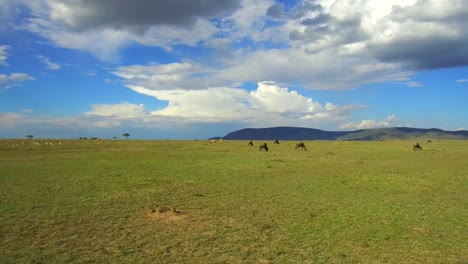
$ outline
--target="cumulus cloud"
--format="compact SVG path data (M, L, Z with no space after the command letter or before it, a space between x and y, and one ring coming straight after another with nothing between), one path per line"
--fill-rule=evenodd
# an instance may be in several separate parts
M300 49L291 49L285 50L275 49L277 50L260 51L256 51L239 56L233 66L221 70L217 73L216 77L220 79L226 79L242 81L260 81L271 78L278 82L283 83L297 84L310 89L345 89L353 88L366 83L372 83L390 81L400 81L401 76L410 77L412 72L401 72L400 66L395 63L381 63L371 58L359 59L359 63L356 65L356 58L344 56L335 56L337 52L332 50L315 54L310 54Z
M320 111L324 108L319 103L313 102L312 98L307 98L299 94L295 91L290 92L288 88L280 87L274 83L263 82L258 84L257 90L250 92L250 94L252 105L251 107L255 109L261 109L268 112L275 113L298 113L302 114L305 112L315 112Z
M148 89L141 86L131 85L127 86L136 92L157 98L162 101L167 101L167 108L150 111L149 115L145 115L144 119L149 121L155 118L171 118L175 121L198 123L203 122L228 122L241 123L251 126L294 125L301 126L316 126L320 124L329 124L349 119L354 111L364 107L359 105L347 105L337 106L329 101L324 105L300 94L296 91L283 87L271 82L260 82L255 90L248 92L241 88L217 87L195 90L158 90Z
M396 6L392 7L391 13L387 16L388 20L384 21L382 20L375 25L385 30L378 37L371 40L368 46L370 51L378 58L383 61L397 61L401 63L406 67L414 69L429 69L453 67L467 65L468 61L468 44L467 29L468 23L465 18L468 16L468 6L466 1L456 1L458 0L444 1L429 0L427 1L417 1L413 4L406 6Z
M284 126L284 125L314 127L318 126L331 128L349 119L355 111L365 107L358 105L336 105L330 102L322 104L293 90L283 87L271 82L261 82L255 90L248 92L239 88L217 87L195 90L152 90L136 86L129 86L133 91L157 98L162 101L167 101L167 106L157 109L147 109L145 105L126 102L114 104L96 104L90 106L90 110L80 115L61 118L38 118L33 115L32 110L24 109L19 113L5 113L0 115L0 122L7 124L9 128L16 128L27 125L31 127L41 127L46 126L51 129L87 130L92 129L106 129L122 127L135 128L181 129L188 126L203 129L221 124L231 124L227 127L247 127Z
M80 31L84 31L97 28L112 28L116 30L125 29L138 29L142 27L149 27L155 25L177 25L184 26L193 24L200 18L208 19L228 14L240 6L240 0L234 0L221 1L215 0L175 0L167 1L137 0L135 1L119 0L85 1L79 2L59 0L49 2L51 11L50 17L54 20L59 21L63 23L74 30Z
M113 1L96 1L76 2L64 0L52 1L31 0L27 1L19 1L5 0L11 11L13 6L27 6L31 13L26 16L22 17L20 27L40 35L58 46L73 49L87 50L103 61L118 61L120 50L135 42L163 47L169 50L171 46L180 44L193 45L210 37L215 32L214 27L209 20L228 15L240 6L240 0L217 1L195 0L156 1L140 0L130 2L121 0Z
M128 36L136 42L149 46L157 46L162 47L169 51L173 49L172 47L176 45L184 45L195 46L198 44L206 41L212 37L212 35L216 34L217 30L209 21L200 19L196 21L188 27L181 27L173 25L160 25L152 26L141 34L133 35Z
M324 71L338 79L330 81L332 87L347 87L339 80L349 72L348 67L332 67L336 65L348 65L352 67L366 67L373 63L386 66L388 71L375 71L362 74L358 71L352 74L358 85L368 82L391 81L386 77L402 72L410 72L414 70L453 67L467 65L468 44L467 23L465 18L468 14L468 4L463 1L448 1L444 2L436 1L388 1L384 3L373 1L357 1L359 2L322 0L313 2L303 1L289 11L285 11L281 4L272 5L268 10L267 14L286 23L281 29L289 31L291 47L287 52L283 50L276 53L281 53L292 60L291 65L297 65L297 58L286 55L294 49L300 49L311 55L303 57L312 61L321 63ZM301 84L314 83L309 80L317 79L316 76L324 76L308 68L309 76L314 76L300 82ZM287 74L292 74L281 61L278 67L285 69L283 74L275 76L282 76L284 81ZM268 61L269 65L274 65L275 61ZM321 57L329 58L322 62ZM356 86L351 81L350 86ZM300 67L295 67L294 72Z
M211 87L225 83L256 82L267 80L298 85L312 89L332 89L355 88L363 84L396 81L395 76L405 76L409 79L416 70L454 67L468 65L468 7L467 1L453 0L444 1L430 0L395 0L382 2L370 0L355 1L335 0L299 1L296 6L289 7L272 0L253 1L245 0L216 1L194 0L157 1L141 0L131 2L118 0L76 2L63 0L51 1L16 1L28 6L32 13L22 17L22 28L38 34L60 47L89 51L100 59L106 61L118 61L121 50L136 43L162 47L169 51L176 50L180 44L205 49L207 54L202 60L189 63L204 68L201 76L188 71L178 76L178 80L154 80L154 86L162 84L165 90L174 81L174 88L191 89L188 84L193 78L195 87ZM208 66L217 65L209 74L203 75ZM184 64L187 58L179 58L175 63ZM8 6L14 5L15 1L7 0ZM411 85L410 79L403 81Z
M76 32L68 31L49 20L41 18L31 18L24 27L30 31L38 34L45 38L50 40L53 44L64 48L82 50L87 51L95 55L99 60L114 62L120 60L120 53L121 49L128 45L133 41L129 33L125 31L118 31L110 28L89 30L90 31Z
M357 123L350 122L342 124L339 128L341 129L348 130L364 129L377 128L393 127L400 126L401 124L400 120L394 115L390 115L384 120L362 120L361 122Z

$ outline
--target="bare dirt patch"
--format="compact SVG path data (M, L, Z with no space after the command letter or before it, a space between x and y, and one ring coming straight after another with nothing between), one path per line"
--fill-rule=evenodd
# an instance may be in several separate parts
M432 232L431 228L426 226L421 226L423 227L417 227L411 228L412 233L416 235L427 235L431 233Z

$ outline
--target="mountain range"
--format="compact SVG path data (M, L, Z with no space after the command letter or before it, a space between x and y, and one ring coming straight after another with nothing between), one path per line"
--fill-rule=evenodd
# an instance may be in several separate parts
M326 131L318 129L295 127L272 127L270 128L246 128L229 133L223 137L213 137L216 138L222 138L226 140L342 140L365 141L403 139L421 138L428 139L468 139L468 131L464 130L452 131L446 131L441 129L433 128L428 129L404 127L379 128L371 129L364 129L352 131Z

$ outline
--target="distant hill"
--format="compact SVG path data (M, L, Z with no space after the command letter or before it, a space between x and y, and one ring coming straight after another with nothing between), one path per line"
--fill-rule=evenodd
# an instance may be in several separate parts
M294 127L274 127L270 128L248 128L232 132L221 138L228 140L342 140L365 141L400 139L422 138L433 139L468 139L468 131L464 130L456 131L446 131L434 128L428 129L401 127L385 128L367 129L351 131L326 131L318 129Z

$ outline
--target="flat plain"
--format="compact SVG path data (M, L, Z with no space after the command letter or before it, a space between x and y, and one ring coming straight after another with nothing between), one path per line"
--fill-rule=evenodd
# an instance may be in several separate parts
M295 141L282 141L279 145L269 141L254 141L254 147L247 146L248 141L227 141L211 144L206 140L103 140L99 143L88 140L0 140L0 263L468 263L468 141L454 140L434 140L431 144L419 138L423 151L413 151L412 146L418 140L373 142L333 141L304 141L308 151L295 150ZM264 142L268 144L269 152L259 151L258 146Z

